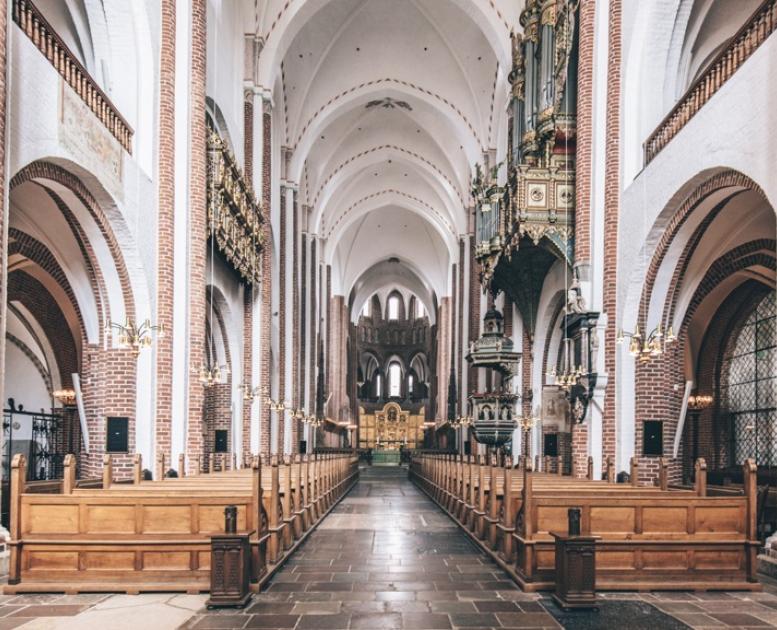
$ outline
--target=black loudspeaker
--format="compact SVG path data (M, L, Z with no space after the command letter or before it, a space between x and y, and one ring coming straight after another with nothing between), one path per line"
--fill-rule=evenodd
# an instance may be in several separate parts
M471 441L465 441L464 444L464 454L467 455L471 455Z
M650 420L643 423L643 456L663 456L663 421Z
M106 429L106 452L111 453L124 453L128 452L128 425L129 419L126 417L108 417Z
M548 433L544 435L544 456L557 457L558 455L558 435L554 433Z
M224 453L228 452L228 431L219 429L220 430L215 430L215 447L214 449L216 453Z
M299 452L303 454L307 452L307 441L305 440L300 440L299 443Z

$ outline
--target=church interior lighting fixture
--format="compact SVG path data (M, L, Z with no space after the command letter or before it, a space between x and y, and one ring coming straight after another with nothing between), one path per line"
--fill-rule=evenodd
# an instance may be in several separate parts
M618 331L616 338L616 344L623 345L628 338L628 351L631 356L638 359L642 363L646 363L656 357L663 355L672 344L676 342L677 338L671 325L665 327L660 323L648 333L642 333L638 324L635 327L634 332L629 332L622 329Z
M74 390L70 388L65 388L63 389L58 389L51 392L51 396L58 401L64 406L74 406L76 403L76 394Z
M139 324L128 316L123 324L115 322L110 322L106 325L105 332L109 339L112 335L113 330L118 330L118 347L121 349L132 349L136 355L143 349L151 346L155 337L162 338L166 335L164 324L154 325L148 318Z
M701 410L709 408L712 404L714 400L713 395L700 395L698 394L689 396L688 403L688 408L694 410Z
M210 387L217 384L224 384L231 373L228 365L214 365L210 367L204 364L202 364L197 372L200 383L205 387Z

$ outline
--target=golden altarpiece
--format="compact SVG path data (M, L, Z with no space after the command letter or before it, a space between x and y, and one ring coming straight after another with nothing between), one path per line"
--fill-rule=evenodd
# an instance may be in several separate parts
M377 410L373 413L367 413L363 407L359 407L359 447L386 450L398 450L402 448L416 449L423 445L424 433L425 409L422 405L420 411L416 414L403 410L398 403L389 402L381 409Z

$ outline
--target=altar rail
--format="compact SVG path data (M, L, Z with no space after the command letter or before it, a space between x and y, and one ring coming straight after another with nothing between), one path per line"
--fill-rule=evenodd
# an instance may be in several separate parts
M236 505L238 531L250 533L251 560L250 571L253 589L257 590L358 479L358 461L354 454L297 456L294 461L273 458L265 465L255 457L247 468L144 482L140 455L135 456L132 484L114 482L111 455L105 455L101 488L80 488L75 480L76 462L74 455L66 456L64 480L49 493L27 487L24 455L16 455L12 463L9 579L4 593L37 592L104 592L179 591L194 593L210 590L210 536L224 531L224 507Z
M680 131L689 121L777 28L777 0L765 0L738 32L732 37L727 46L720 51L700 77L694 82L644 143L645 165L651 162L655 157Z
M47 59L68 85L72 88L128 153L132 154L132 142L133 130L109 98L97 84L87 70L30 0L12 0L12 14L13 20Z
M554 589L555 581L555 542L550 532L567 534L567 509L574 507L582 509L581 534L597 536L596 553L597 590L760 590L755 574L757 549L756 516L757 494L755 466L751 460L744 467L744 492L708 492L704 460L697 461L695 487L691 490L673 490L668 485L668 461L661 459L660 486L654 487L614 483L614 465L607 459L604 481L594 481L590 464L588 480L512 467L509 458L503 467L479 457L417 455L413 457L409 472L411 479L449 514L485 550L513 577L525 591ZM638 479L637 461L631 460L631 480Z

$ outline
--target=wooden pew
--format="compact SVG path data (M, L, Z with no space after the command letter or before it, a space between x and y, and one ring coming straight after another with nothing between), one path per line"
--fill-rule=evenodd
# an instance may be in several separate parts
M758 590L760 586L755 578L755 554L757 549L755 468L751 461L745 465L744 493L706 493L706 468L703 461L697 463L696 487L691 491L668 488L667 461L661 460L659 487L635 486L639 471L636 459L631 462L632 481L628 484L613 484L614 468L611 460L606 461L605 480L576 479L547 472L530 472L527 467L515 470L510 463L501 470L492 463L488 467L479 461L462 462L461 485L451 483L453 498L434 493L436 456L420 454L412 459L409 475L430 497L441 496L439 504L527 590L554 588L555 546L550 531L566 533L568 508L577 507L582 509L582 534L601 536L597 546L597 587L604 589L725 589ZM480 524L481 511L486 525L485 536Z
M25 458L19 454L13 459L11 479L11 553L8 585L3 592L74 592L208 591L210 582L210 536L224 531L224 507L234 504L238 510L238 530L250 532L251 561L250 572L253 588L257 590L327 513L326 508L314 515L311 509L315 494L329 497L328 510L354 485L358 477L358 459L350 454L320 456L328 465L318 467L319 456L280 463L276 458L264 465L258 456L252 459L249 466L238 469L234 458L224 458L224 472L219 472L143 481L140 456L133 462L133 484L116 483L110 455L104 458L101 488L78 488L75 479L75 457L65 457L65 476L56 494L27 492ZM157 458L157 471L165 471L165 456ZM185 470L185 460L179 457L179 470ZM307 527L303 517L309 514Z

